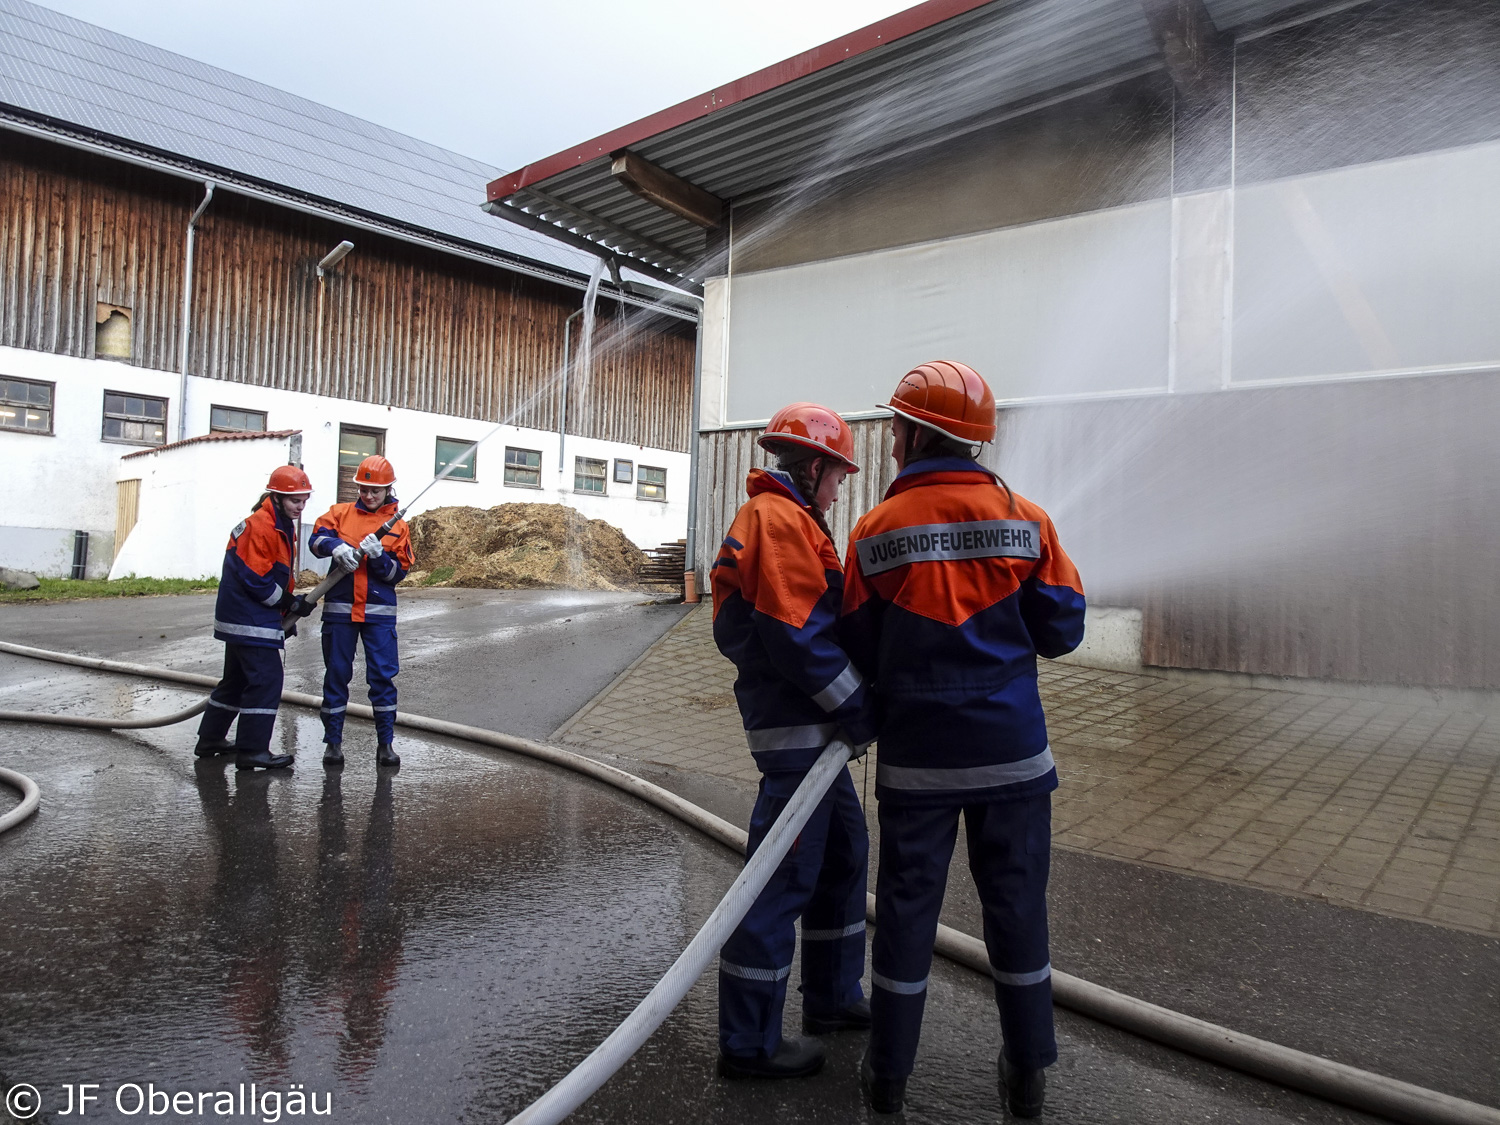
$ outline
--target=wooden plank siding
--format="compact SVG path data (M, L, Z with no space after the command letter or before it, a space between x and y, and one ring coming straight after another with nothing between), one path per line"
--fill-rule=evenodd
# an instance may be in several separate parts
M1493 438L1493 419L1500 416L1500 378L1492 372L1016 408L1002 411L999 438L984 458L1021 493L1043 505L1056 520L1063 545L1078 564L1091 603L1143 609L1143 660L1147 665L1381 684L1500 689L1500 505L1500 443ZM701 583L743 495L744 474L766 458L753 444L760 430L726 430L702 434L696 556ZM892 477L887 422L860 421L853 424L863 472L851 479L830 521L842 553L854 518L877 502Z
M582 302L576 290L279 208L226 191L218 193L198 226L189 373L212 378L550 430L557 429L564 321ZM185 223L201 198L202 186L31 140L8 138L0 172L0 345L92 357L96 301L131 307L134 365L178 371ZM694 341L691 325L600 299L593 375L571 380L567 433L678 451L687 450ZM316 262L346 236L357 248L320 282Z

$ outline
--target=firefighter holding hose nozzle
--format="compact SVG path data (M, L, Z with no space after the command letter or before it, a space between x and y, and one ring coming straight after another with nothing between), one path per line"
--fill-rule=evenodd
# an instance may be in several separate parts
M965 822L969 865L983 910L984 933L1003 1036L998 1087L1014 1115L1033 1118L1043 1110L1045 1068L1056 1060L1045 896L1050 856L1050 794L1058 785L1038 689L1036 658L1064 656L1082 642L1085 601L1078 573L1062 549L1050 518L976 461L983 444L995 439L994 395L981 376L963 364L938 360L906 374L890 400L897 476L880 504L859 520L852 534L844 599L843 637L857 668L877 684L881 713L876 789L881 841L876 893L871 1042L861 1068L867 1100L881 1114L901 1110L918 1045L936 932L960 814Z
M305 617L313 608L300 596L294 594L295 524L313 491L307 474L294 465L275 468L249 517L234 527L227 545L215 607L214 636L226 644L224 674L212 693L199 728L195 755L205 757L235 752L237 769L283 769L292 766L293 756L270 754L270 742L283 685L284 616ZM229 726L238 720L234 743L227 741Z
M740 508L712 568L715 642L738 669L735 691L750 748L762 775L749 829L749 852L752 856L814 762L837 735L861 751L871 741L872 727L865 685L838 641L838 619L843 583L842 567L824 516L846 476L856 472L852 432L836 412L811 403L796 403L778 411L758 443L776 457L777 469L752 469L747 480L748 501ZM813 1037L782 1038L782 1012L796 942L795 921L802 919L803 1030L811 1035L869 1027L870 1015L860 984L864 966L868 838L864 815L846 768L820 801L798 840L721 952L719 979L720 1074L727 1078L800 1077L817 1073L824 1061L824 1047Z
M397 603L396 587L414 563L408 525L396 517L395 472L387 458L377 455L362 460L353 477L359 493L356 502L336 504L317 520L308 545L315 555L328 558L346 576L331 588L323 602L321 637L325 668L321 713L326 747L323 761L327 767L343 768L343 730L357 642L363 642L370 702L377 731L377 766L398 768L400 760L393 747L397 699L395 678L399 672L396 625Z

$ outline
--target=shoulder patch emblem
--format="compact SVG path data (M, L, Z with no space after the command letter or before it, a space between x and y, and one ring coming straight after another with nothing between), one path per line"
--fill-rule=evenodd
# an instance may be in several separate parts
M242 535L246 528L247 524L247 520L241 520L231 532L231 537L236 539Z

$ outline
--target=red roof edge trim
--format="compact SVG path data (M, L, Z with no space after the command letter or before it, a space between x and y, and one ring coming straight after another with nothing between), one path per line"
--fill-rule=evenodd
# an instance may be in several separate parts
M263 439L282 439L301 433L299 428L274 431L217 431L182 439L159 446L154 446L123 455L121 459L130 459L206 442L241 441Z
M552 176L789 83L991 3L996 0L929 0L916 6L712 90L502 176L487 185L487 200L503 200Z

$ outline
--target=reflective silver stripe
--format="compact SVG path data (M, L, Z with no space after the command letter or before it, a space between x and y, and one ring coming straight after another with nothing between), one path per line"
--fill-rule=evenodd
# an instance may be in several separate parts
M374 616L396 616L397 612L397 606L393 605L373 604L367 603L365 607L365 613L367 617Z
M804 929L801 935L804 941L839 940L848 937L864 933L867 928L866 922L863 920L840 929L814 930Z
M352 603L330 602L325 600L323 607L325 615L331 613L336 613L351 614L353 608Z
M771 982L779 981L789 976L791 965L777 969L763 969L738 965L724 960L721 956L720 967L721 971L729 975L748 980Z
M896 994L905 995L914 995L922 993L928 988L928 978L915 982L894 981L877 973L872 973L872 982L875 986Z
M960 790L985 788L1027 781L1042 776L1055 767L1049 746L1037 755L1020 761L979 767L959 768L904 767L888 765L884 762L877 762L877 784L888 788L906 790Z
M225 622L215 619L213 625L214 630L236 636L281 640L284 636L283 630L278 627L260 627L234 624Z
M262 600L262 604L273 607L280 601L284 593L283 588L278 584L273 585L273 594Z
M820 724L759 729L746 731L747 742L751 750L771 750L822 747L832 738L837 729L837 723Z
M241 708L238 712L242 715L269 715L273 716L278 713L277 708Z
M1040 970L1023 973L1011 973L1002 971L991 966L991 973L994 979L1000 984L1014 986L1027 986L1040 983L1050 977L1051 970L1050 962Z
M855 545L862 571L867 575L877 574L909 563L1004 557L1028 559L1040 559L1040 522L1016 520L987 520L923 525L901 528L856 541Z
M240 708L216 701L211 696L207 705L233 712L238 713Z
M341 705L336 707L329 707L325 706L320 708L321 713L331 714L344 713L347 709L347 705Z
M811 697L824 711L833 711L843 704L862 684L862 678L851 662L834 680L823 689Z
M376 713L387 712L393 712L397 710L396 705L386 706L376 706L372 705L371 710Z

